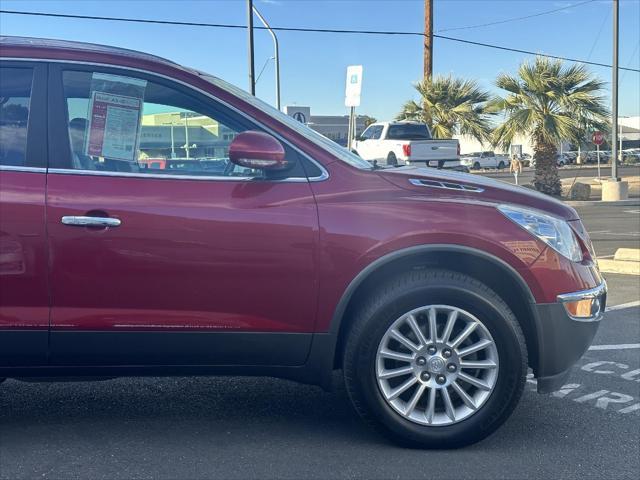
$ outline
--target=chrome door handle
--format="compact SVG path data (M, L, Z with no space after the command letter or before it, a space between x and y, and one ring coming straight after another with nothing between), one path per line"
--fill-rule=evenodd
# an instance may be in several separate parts
M61 223L65 225L74 226L80 226L109 227L116 227L121 225L121 220L116 218L106 217L78 216L63 216L61 219Z

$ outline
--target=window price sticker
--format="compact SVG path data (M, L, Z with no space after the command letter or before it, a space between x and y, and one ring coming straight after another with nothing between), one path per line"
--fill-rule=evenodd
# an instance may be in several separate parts
M136 162L141 130L141 121L144 93L147 81L126 77L103 74L94 74L92 80L87 131L84 150L86 155L131 162Z

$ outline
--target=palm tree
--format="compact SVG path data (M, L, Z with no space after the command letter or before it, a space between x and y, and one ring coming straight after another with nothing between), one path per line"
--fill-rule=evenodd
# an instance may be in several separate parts
M489 102L489 108L505 112L505 121L493 131L493 144L507 150L516 135L530 136L534 144L534 157L537 162L533 184L537 190L551 195L560 196L561 186L556 163L557 145L560 141L568 140L576 143L583 139L587 127L602 127L608 124L608 113L603 97L600 93L604 87L604 83L591 75L584 65L565 66L562 61L537 56L534 62L523 62L518 71L518 77L502 74L497 77L496 85L507 92L506 96L497 98Z
M490 139L491 126L490 119L491 112L486 110L485 105L490 98L489 93L481 89L475 81L447 76L438 76L424 79L414 85L421 98L419 102L411 100L404 104L400 113L396 116L396 120L409 120L422 122L428 124L434 138L450 138L456 133L473 137L482 143Z

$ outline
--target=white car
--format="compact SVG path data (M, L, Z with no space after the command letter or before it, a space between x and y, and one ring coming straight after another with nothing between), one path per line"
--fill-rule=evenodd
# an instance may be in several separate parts
M434 163L441 168L449 162L459 161L459 141L454 139L438 140L432 139L431 132L425 123L404 122L381 122L372 124L357 138L352 150L362 158L368 161L394 166L410 164L423 164L428 165Z

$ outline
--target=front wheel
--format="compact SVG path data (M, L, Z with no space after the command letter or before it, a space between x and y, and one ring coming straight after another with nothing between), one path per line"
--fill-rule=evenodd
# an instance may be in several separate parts
M479 170L480 168L480 164L479 162L475 162L473 165L473 169L475 170Z
M443 270L421 270L404 273L383 285L362 304L347 339L344 355L344 375L348 393L356 410L370 424L394 440L406 445L433 448L459 447L479 441L495 431L511 414L523 391L527 366L527 352L522 332L512 312L497 294L475 279L459 273Z
M500 161L498 165L498 169L502 170L503 169L505 168L505 163L502 161Z

